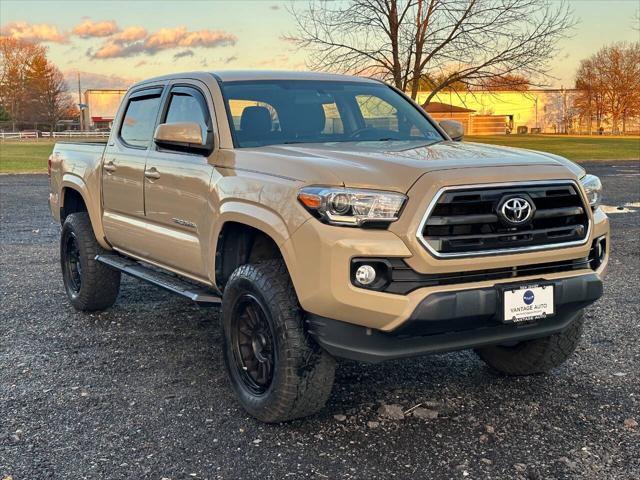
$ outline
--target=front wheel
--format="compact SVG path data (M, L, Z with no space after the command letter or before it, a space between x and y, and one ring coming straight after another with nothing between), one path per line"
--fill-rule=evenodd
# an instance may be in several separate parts
M479 348L475 350L479 357L492 368L504 374L517 376L544 373L563 364L574 351L579 343L583 330L583 317L581 313L570 325L567 329L559 333L546 337L524 341L512 346L492 346Z
M323 408L331 392L334 379L335 360L323 350L308 336L303 327L303 313L300 308L285 265L282 260L271 260L254 264L243 265L234 271L225 287L222 305L223 350L225 363L231 384L240 403L247 412L259 420L270 423L290 420L310 415Z
M72 305L75 309L82 311L93 311L106 309L114 304L119 291L121 273L95 261L96 255L103 252L94 235L90 220L86 212L70 214L65 220L61 234L60 257L65 290Z

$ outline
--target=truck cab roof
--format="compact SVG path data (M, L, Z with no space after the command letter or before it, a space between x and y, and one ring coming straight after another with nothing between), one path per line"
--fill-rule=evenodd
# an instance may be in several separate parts
M222 70L218 71L201 71L185 72L169 74L146 79L133 85L133 87L144 84L166 80L189 78L201 79L206 76L211 75L219 81L224 82L268 80L294 80L327 81L364 82L365 83L379 83L379 80L356 76L317 72L299 71L259 70Z

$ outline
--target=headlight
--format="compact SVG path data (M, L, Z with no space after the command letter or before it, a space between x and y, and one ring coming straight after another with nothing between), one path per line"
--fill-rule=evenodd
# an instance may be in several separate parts
M588 199L591 206L594 210L600 205L602 193L602 185L600 179L594 175L588 174L582 177L580 181L584 189Z
M298 200L310 211L326 222L334 225L353 226L360 226L367 223L385 225L398 219L399 213L406 199L405 195L399 193L371 190L360 190L345 188L317 187L305 187L298 192Z

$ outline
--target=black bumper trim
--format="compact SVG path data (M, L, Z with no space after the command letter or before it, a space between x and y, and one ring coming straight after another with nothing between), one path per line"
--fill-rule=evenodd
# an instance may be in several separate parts
M582 309L597 300L602 294L602 283L595 273L552 281L555 287L556 315L533 323L523 324L504 324L495 319L498 300L496 287L464 291L435 293L427 297L418 306L409 320L394 332L385 332L331 319L311 315L307 317L308 331L321 346L333 356L374 363L387 360L515 342L548 336L563 331L582 314Z

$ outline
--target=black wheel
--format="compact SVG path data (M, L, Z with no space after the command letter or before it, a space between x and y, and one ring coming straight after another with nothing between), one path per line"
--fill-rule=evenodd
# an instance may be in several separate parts
M235 270L225 287L222 305L223 350L225 363L232 387L244 409L258 420L272 423L285 421L310 415L321 409L325 404L331 392L334 378L335 360L315 343L306 333L303 326L303 313L300 308L285 265L281 260L272 260L255 264L244 265Z
M274 334L270 324L267 320L268 308L254 295L245 292L238 297L232 311L232 316L235 320L230 324L230 341L233 357L233 362L238 369L239 376L245 387L255 394L260 395L267 391L272 381L276 354Z
M97 242L87 213L73 213L66 218L62 229L60 251L60 256L65 290L72 305L77 310L88 311L103 310L113 305L117 297L120 284L120 273L96 261L95 256L104 251Z
M583 330L583 318L582 313L573 321L567 329L561 332L547 337L525 341L512 346L492 346L479 348L475 350L479 357L492 368L504 374L517 376L544 373L559 366L567 360L574 351L579 343Z

